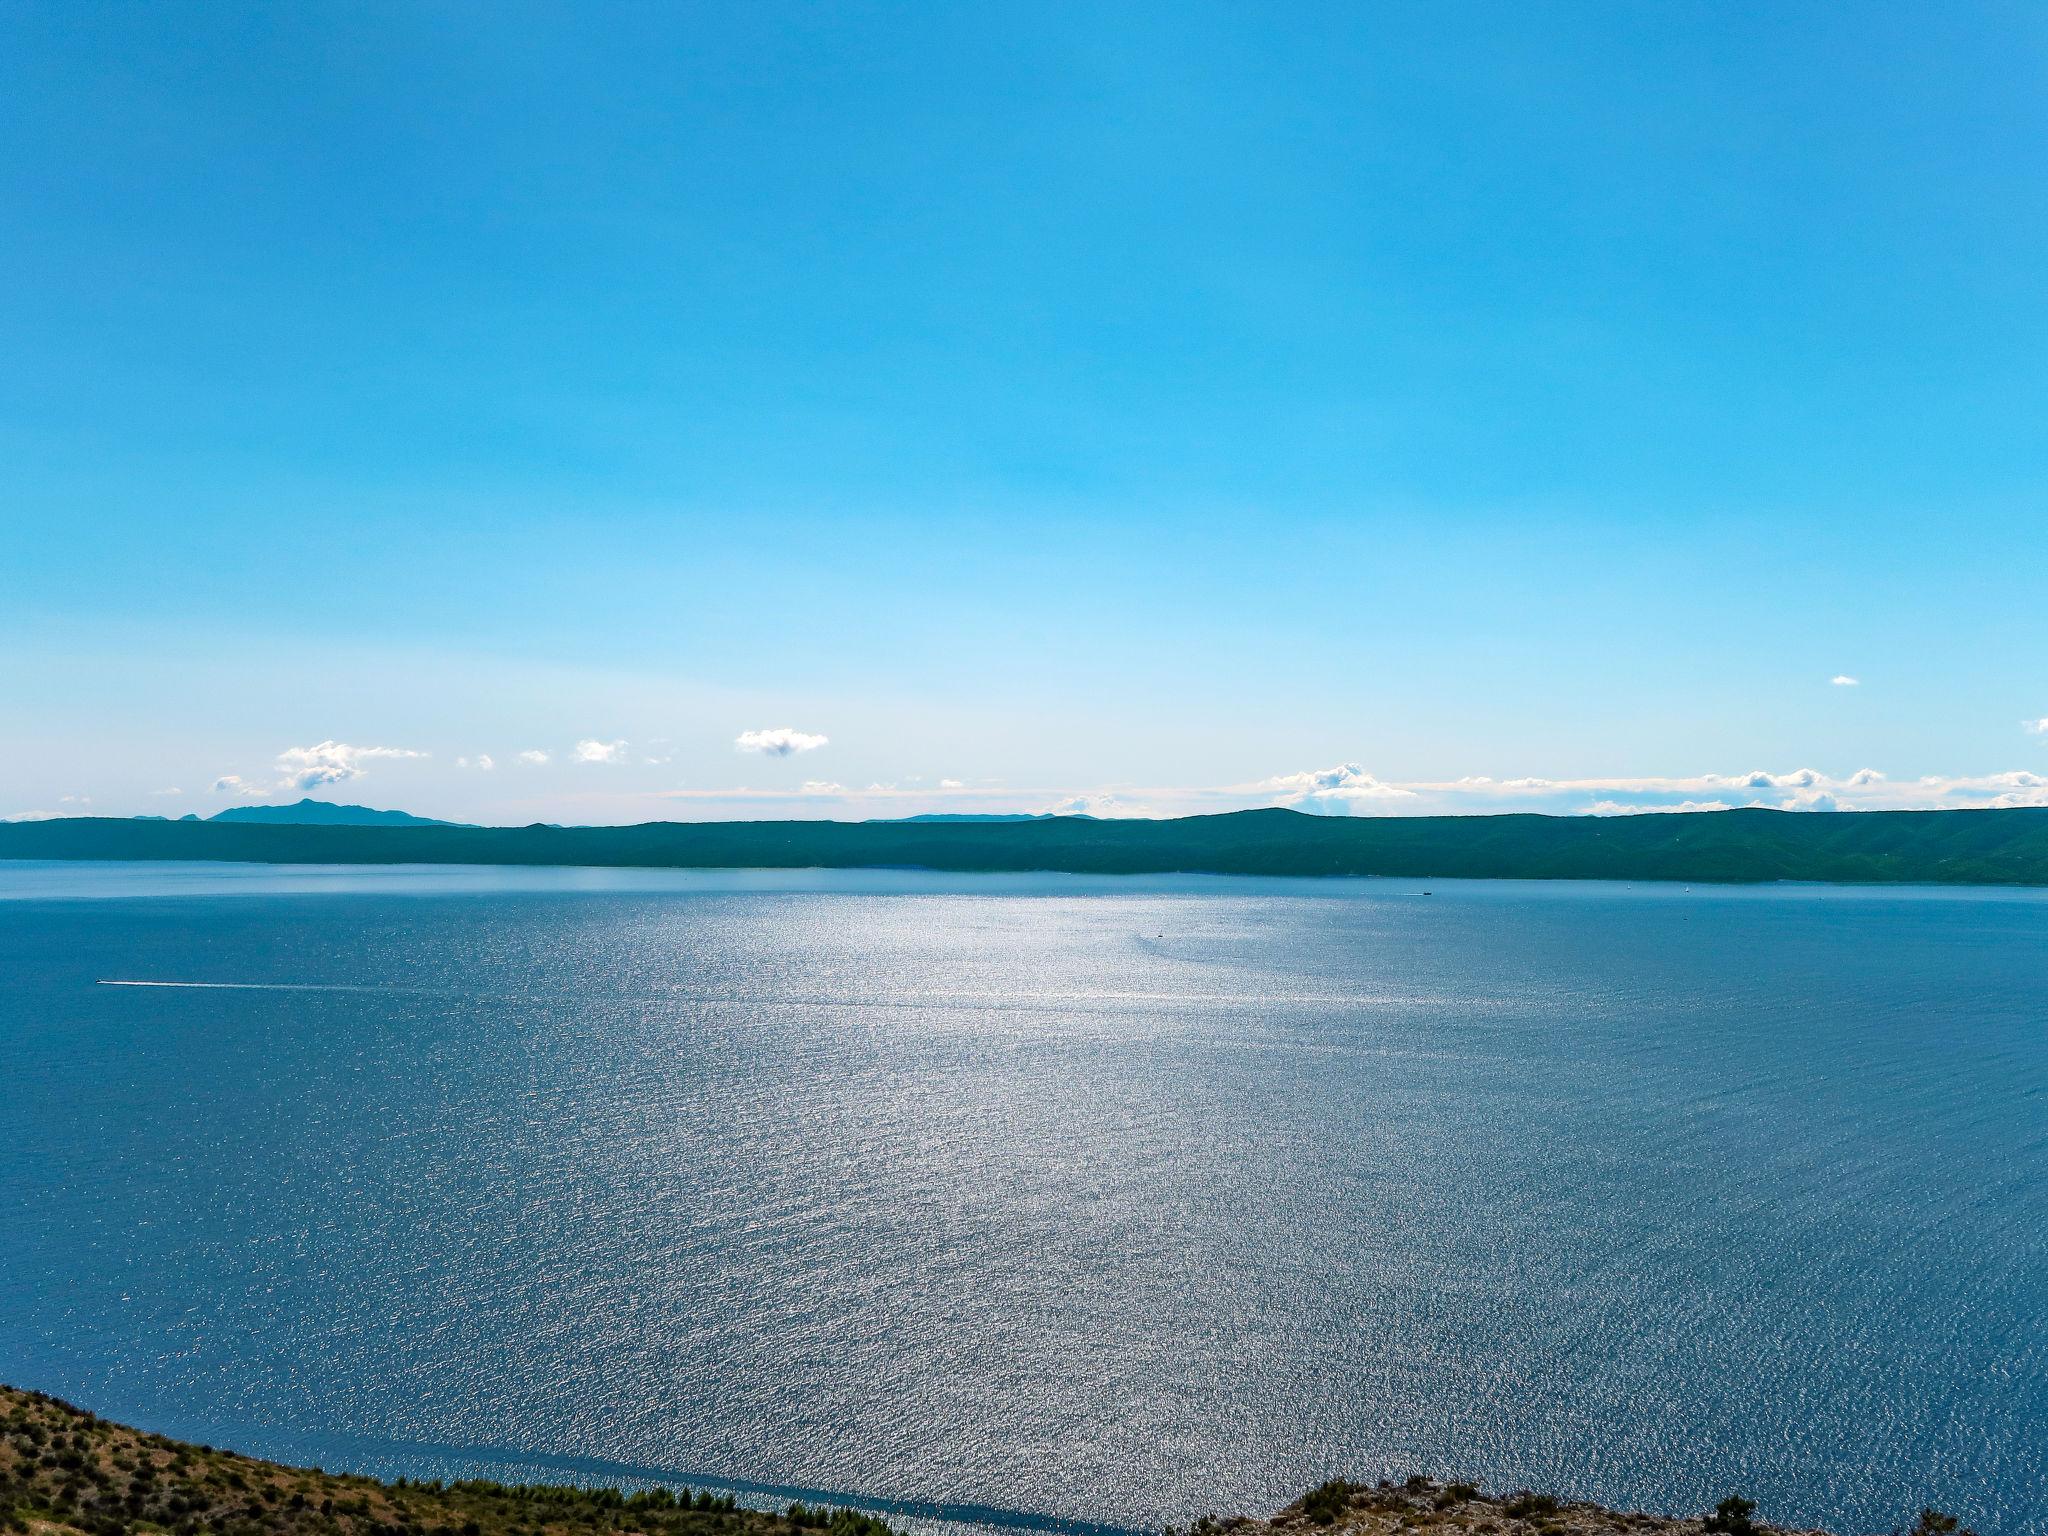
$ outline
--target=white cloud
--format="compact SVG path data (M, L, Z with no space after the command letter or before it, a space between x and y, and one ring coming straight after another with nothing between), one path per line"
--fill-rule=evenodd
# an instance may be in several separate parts
M1331 768L1280 775L1263 782L1262 788L1277 794L1276 804L1321 814L1350 814L1360 806L1415 798L1415 791L1379 780L1356 763L1344 763Z
M285 748L275 759L279 777L274 785L266 785L233 773L219 776L210 787L214 793L229 793L252 798L344 782L363 776L366 762L382 759L415 759L427 757L425 752L393 747L362 747L329 739L310 746ZM154 792L158 794L178 794L176 789Z
M1269 804L1312 812L1378 815L1528 811L1556 815L1721 809L1752 807L1791 810L1865 810L2048 804L2048 781L2024 772L1932 777L1898 783L1867 766L1840 778L1812 769L1662 776L1622 776L1569 779L1468 776L1446 781L1385 781L1363 771L1356 763L1331 769L1282 775L1255 783L1210 790L1147 790L1152 799L1173 802L1173 813Z
M1815 787L1823 782L1823 776L1813 769L1800 769L1786 774L1775 774L1760 770L1732 777L1709 775L1702 776L1703 782L1719 787L1762 789L1803 789Z
M408 749L385 747L358 747L331 739L309 747L290 747L278 755L277 765L284 778L280 787L304 790L355 779L366 773L363 762L380 759L414 759L424 757L425 753Z
M2029 733L2048 735L2048 716L2022 722L2022 728Z
M1855 687L1860 686L1860 679L1846 674L1837 674L1830 679L1831 685L1839 687Z
M1729 810L1735 808L1727 802L1719 800L1687 800L1673 804L1643 804L1604 800L1596 802L1587 808L1589 815L1604 816L1669 813L1686 813Z
M154 797L180 796L184 792L177 787L167 787L149 792Z
M829 742L826 735L801 732L788 727L777 728L743 731L735 740L735 750L782 758L823 747Z
M942 790L957 790L965 787L963 781L949 778L942 778L937 786Z
M607 742L586 738L576 744L573 755L574 761L581 764L608 764L620 762L627 744L623 739Z
M496 765L493 758L487 754L478 754L473 757L459 757L456 761L458 767L467 768L472 768L483 771L493 771Z
M91 797L80 795L64 795L59 797L60 804L87 805L91 804Z
M550 760L550 754L544 750L536 749L522 750L518 755L518 760L523 763L531 765L546 765Z
M1099 819L1142 819L1158 815L1150 805L1136 802L1116 793L1086 793L1067 797L1042 808L1042 813L1057 816L1084 816Z
M1860 811L2048 806L2048 774L2023 771L1896 780L1871 767L1836 776L1816 769L1567 778L1473 775L1447 780L1384 780L1349 763L1233 785L1000 786L968 781L957 787L896 785L849 786L821 778L806 780L800 788L682 787L598 795L625 815L647 818L687 807L687 819L896 816L970 809L992 813L1030 812L1105 817L1159 817L1278 807L1323 813L1379 816L1532 813L1557 816L1721 811L1748 808L1788 811Z

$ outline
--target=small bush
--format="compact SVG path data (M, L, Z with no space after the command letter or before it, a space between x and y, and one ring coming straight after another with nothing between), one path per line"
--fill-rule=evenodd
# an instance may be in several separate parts
M1760 1529L1752 1518L1757 1508L1756 1502L1737 1495L1731 1495L1720 1502L1713 1513L1703 1522L1703 1530L1722 1536L1760 1536Z
M1332 1525L1348 1506L1353 1495L1359 1490L1356 1485L1342 1479L1330 1479L1311 1491L1302 1501L1303 1514L1316 1525Z
M1548 1516L1556 1513L1561 1507L1560 1502L1555 1496L1523 1490L1515 1494L1503 1508L1507 1515L1519 1519Z

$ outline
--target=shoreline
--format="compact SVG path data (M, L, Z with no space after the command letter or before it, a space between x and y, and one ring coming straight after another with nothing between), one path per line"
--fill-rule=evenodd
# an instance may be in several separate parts
M1308 900L1463 898L1512 895L1556 899L1608 899L1623 894L1647 900L1908 899L1931 901L2048 901L2048 884L1776 880L1703 882L1595 877L1546 879L1522 877L1310 876L1176 872L967 871L883 866L678 867L575 864L284 862L237 859L0 858L0 900L131 899L188 894L217 896L390 894L971 896L988 898L1165 897L1266 897Z
M832 1494L780 1503L790 1491L769 1483L669 1476L619 1463L565 1456L530 1456L516 1464L591 1472L602 1483L386 1480L276 1462L134 1429L40 1392L0 1385L0 1526L36 1536L200 1536L577 1536L903 1536L882 1515L928 1524L1066 1533L1070 1536L1141 1536L1132 1527L984 1506ZM1771 1524L1750 1502L1732 1494L1711 1514L1678 1516L1622 1510L1530 1490L1489 1493L1471 1484L1415 1476L1398 1483L1330 1480L1267 1518L1206 1515L1159 1536L1395 1536L1416 1531L1458 1536L1826 1536L1825 1530ZM1925 1509L1915 1536L1974 1536L1949 1518ZM741 1505L731 1489L775 1499L777 1507Z

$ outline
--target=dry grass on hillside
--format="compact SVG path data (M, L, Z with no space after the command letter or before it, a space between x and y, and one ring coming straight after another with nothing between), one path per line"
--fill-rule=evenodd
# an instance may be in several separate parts
M855 1511L795 1507L785 1516L734 1508L730 1499L709 1493L675 1495L664 1489L625 1495L614 1489L511 1486L481 1481L450 1484L392 1483L283 1466L141 1432L94 1416L43 1395L0 1386L0 1521L13 1531L96 1536L430 1536L892 1536L886 1523Z
M725 1495L501 1485L493 1482L393 1483L283 1466L134 1430L41 1395L0 1386L0 1528L30 1536L898 1536L885 1522L854 1510L792 1507L782 1515L739 1509ZM1403 1484L1328 1482L1268 1520L1204 1520L1177 1536L1785 1536L1783 1528L1765 1524L1742 1500L1729 1500L1712 1516L1681 1518L1632 1513L1525 1492L1497 1495L1416 1477ZM1910 1536L1970 1536L1953 1519L1925 1510Z

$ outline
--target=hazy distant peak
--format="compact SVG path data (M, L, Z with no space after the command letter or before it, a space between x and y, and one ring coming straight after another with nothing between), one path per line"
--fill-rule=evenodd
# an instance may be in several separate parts
M1020 822L1050 819L1050 813L924 813L900 818L874 818L880 820L896 820L909 823L983 823Z
M231 807L207 819L214 822L286 825L382 826L453 826L462 824L417 816L407 812L333 803L304 798L292 805L252 805Z

